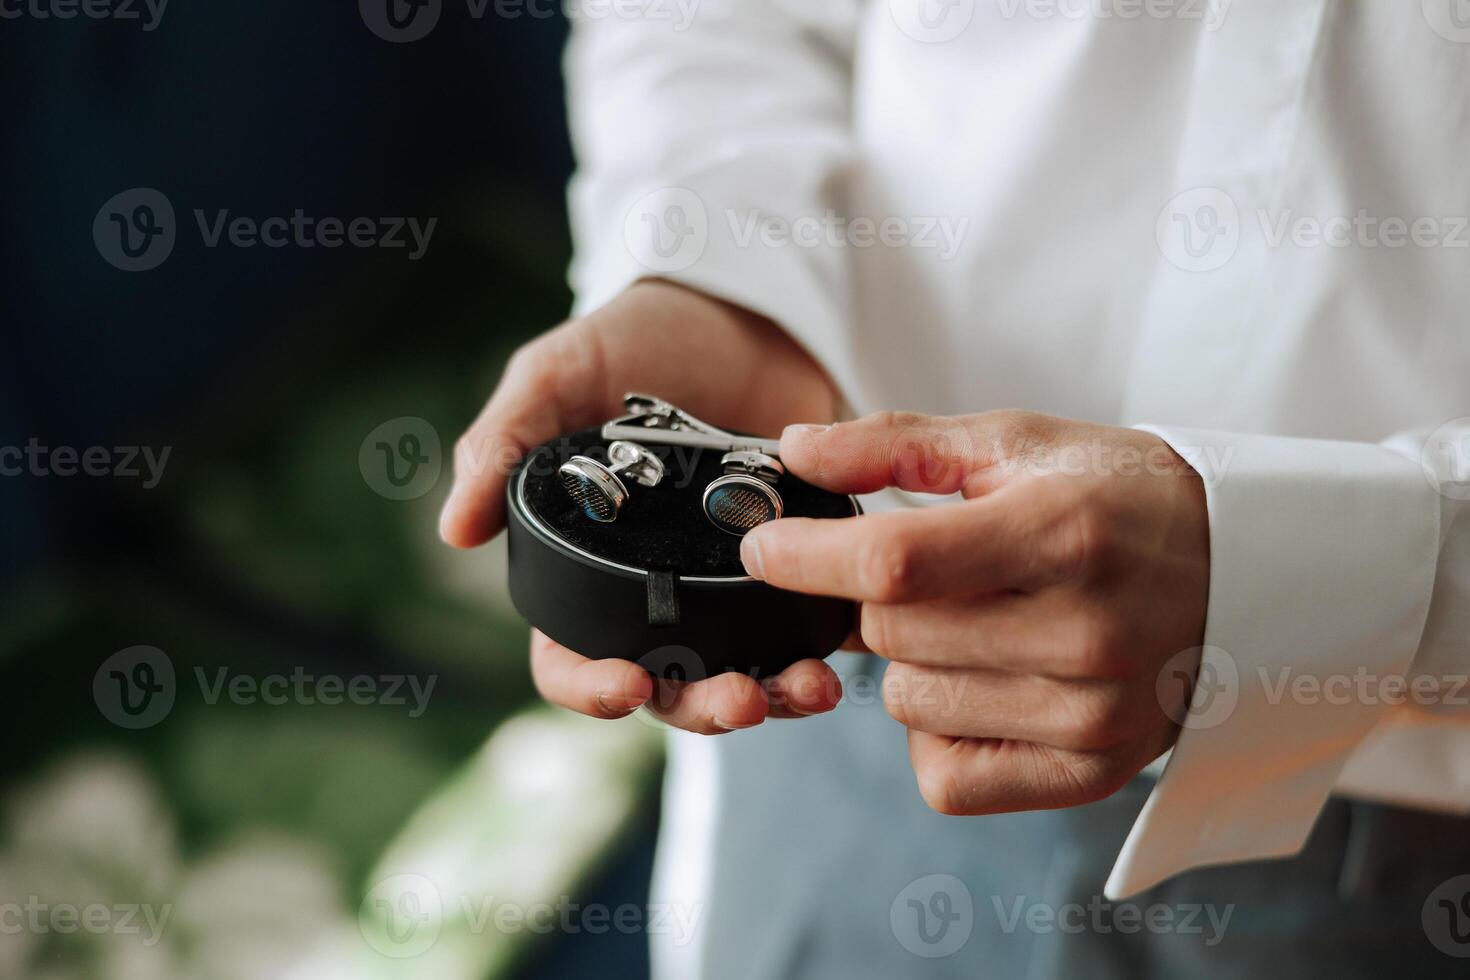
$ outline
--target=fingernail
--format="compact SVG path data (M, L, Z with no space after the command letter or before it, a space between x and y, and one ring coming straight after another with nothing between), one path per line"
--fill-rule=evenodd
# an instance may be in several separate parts
M786 427L783 431L782 438L789 436L814 435L825 432L833 427L829 425L805 424L794 424Z
M625 715L641 706L647 699L641 698L598 693L596 697L597 702L607 714L620 715Z
M787 694L774 679L761 685L769 706L775 708L779 708L799 713L803 713L801 709L792 704Z
M740 552L742 562L748 574L758 580L765 580L760 541L753 533L747 533L741 541Z
M712 722L713 726L724 731L732 731L741 730L753 727L760 722L756 722L740 725L736 725L728 724L717 717L713 717Z

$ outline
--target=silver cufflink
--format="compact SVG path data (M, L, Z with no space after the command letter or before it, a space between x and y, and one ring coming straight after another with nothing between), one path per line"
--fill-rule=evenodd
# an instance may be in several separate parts
M642 446L625 440L611 442L608 452L610 465L605 465L587 456L575 455L559 467L558 474L563 487L587 518L602 523L611 523L615 520L631 495L621 476L625 476L643 486L652 487L658 484L665 476L665 466L659 458Z
M740 450L726 453L720 461L726 473L708 485L703 494L703 511L715 526L730 534L743 535L755 527L781 517L784 509L784 502L774 486L785 469L773 455L750 450Z
M740 537L756 526L781 517L785 506L774 485L785 471L778 458L779 441L735 434L706 423L660 398L631 392L623 398L627 414L605 424L600 431L603 439L614 440L612 450L624 445L651 458L658 471L651 481L636 474L650 475L649 469L637 470L628 449L624 451L630 476L651 487L664 475L662 463L633 441L724 451L721 462L725 474L709 483L703 494L703 509L712 524L726 532ZM562 483L590 519L605 522L613 521L627 497L626 487L616 479L617 465L610 470L585 457L575 457L561 468Z

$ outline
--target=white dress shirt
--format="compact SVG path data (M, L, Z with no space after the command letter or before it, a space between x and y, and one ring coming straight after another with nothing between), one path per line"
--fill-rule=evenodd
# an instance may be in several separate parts
M771 316L826 366L856 413L889 407L952 415L1009 407L1152 430L1198 467L1207 485L1212 564L1204 663L1192 714L1116 864L1106 892L1124 897L1190 867L1295 853L1331 792L1457 812L1470 807L1470 420L1470 110L1470 3L1359 0L704 0L690 9L648 0L642 13L580 18L567 57L572 123L582 168L571 192L578 252L572 275L582 311L601 304L638 277L665 276Z

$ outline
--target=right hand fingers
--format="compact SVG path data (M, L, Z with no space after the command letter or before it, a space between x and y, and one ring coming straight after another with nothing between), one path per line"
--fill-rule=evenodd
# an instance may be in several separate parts
M841 696L840 682L827 664L817 660L806 660L759 684L746 675L728 673L693 683L657 680L628 660L591 660L563 647L536 630L532 631L531 670L538 691L548 701L596 718L620 718L643 706L654 716L675 728L711 735L752 727L769 717L799 717L822 713L835 707Z
M543 442L616 413L617 404L611 402L602 376L599 336L585 321L572 321L529 343L511 358L499 385L478 417L455 446L455 482L440 517L440 537L453 546L467 548L482 544L499 532L505 521L505 490L509 474L529 450Z

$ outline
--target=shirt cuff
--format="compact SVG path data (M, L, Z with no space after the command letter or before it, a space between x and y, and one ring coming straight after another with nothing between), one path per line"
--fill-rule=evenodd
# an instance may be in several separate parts
M1439 547L1439 500L1417 462L1377 445L1138 426L1160 437L1199 472L1205 483L1211 536L1211 574L1204 650L1189 712L1161 777L1131 830L1104 890L1110 899L1125 898L1191 867L1292 855L1302 848L1349 755L1386 710L1381 699L1326 696L1364 676L1382 678L1404 674L1415 656L1427 615Z

